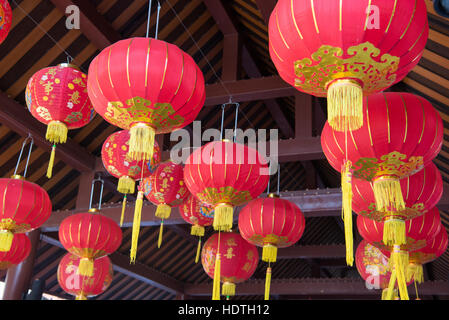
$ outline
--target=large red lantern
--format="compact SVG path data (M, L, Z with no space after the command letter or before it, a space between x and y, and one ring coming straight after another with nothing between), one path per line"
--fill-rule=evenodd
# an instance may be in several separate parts
M197 250L197 254L195 259L195 263L199 262L199 258L201 246L201 237L203 237L205 233L205 227L213 225L213 221L214 213L213 208L202 203L196 198L192 195L190 193L183 203L179 208L180 215L186 222L192 225L191 230L191 235L198 236L199 240Z
M214 281L214 285L213 300L219 300L220 296L220 281L223 282L223 287L222 294L226 296L231 296L235 295L235 285L249 279L255 271L259 260L259 254L256 247L245 240L237 233L229 232L220 232L212 235L206 242L203 247L201 257L202 264L205 271Z
M54 160L56 144L66 142L69 129L78 129L88 124L93 118L95 114L94 110L90 102L87 91L87 75L80 71L78 67L68 64L61 64L57 66L45 68L35 73L29 80L26 89L26 102L29 110L34 117L41 122L47 125L46 139L53 144L52 152L48 169L47 177L51 179Z
M133 160L151 159L155 134L168 133L192 123L203 106L205 99L205 82L202 72L191 57L176 46L160 40L149 38L132 38L117 42L102 51L90 64L89 73L88 89L90 98L97 112L108 122L123 129L130 130L129 154Z
M6 252L10 250L15 233L25 233L38 228L50 217L52 210L52 203L46 191L35 183L30 182L19 176L14 176L12 179L0 178L0 196L2 200L0 203L0 252Z
M359 129L363 125L362 97L382 91L403 79L418 63L423 53L428 37L429 30L425 0L367 0L353 1L331 0L279 0L273 11L269 23L269 48L271 58L282 79L299 90L316 96L328 98L328 119L334 130L343 131Z
M0 252L0 270L8 269L9 268L20 263L27 258L31 250L31 242L26 234L16 234L13 239L10 250L7 252Z
M393 211L380 211L376 210L376 205L373 186L371 182L357 179L353 179L353 195L352 206L354 211L359 214L379 222L392 220L392 219L404 221L402 232L390 234L384 234L384 243L388 245L399 244L405 244L406 240L405 221L412 219L425 213L436 206L442 196L443 190L443 183L441 174L435 164L431 163L415 174L400 180L401 192L403 196L405 206L403 210Z
M62 289L69 294L76 296L76 300L87 300L87 298L96 296L105 292L112 282L113 274L112 264L109 257L105 256L94 261L93 272L92 276L84 276L79 274L78 271L81 260L78 256L68 253L61 260L58 266L57 275L58 282Z
M4 41L8 34L11 28L12 20L12 11L10 6L7 0L0 0L0 44Z
M327 159L334 169L342 172L342 185L344 216L347 243L351 246L352 236L351 218L352 214L352 178L365 180L373 183L377 211L398 211L403 210L405 206L399 180L417 172L432 161L441 150L443 135L443 124L439 114L428 101L421 97L407 93L388 92L371 95L365 99L364 108L364 125L358 130L345 133L333 130L327 122L321 136L323 150ZM399 232L403 227L403 221L397 220L389 220L386 227ZM348 249L348 254L352 255L352 249Z
M119 179L117 190L121 193L125 194L123 202L120 226L122 226L126 204L127 194L133 194L135 191L135 181L148 177L151 173L161 161L161 151L157 142L155 140L153 155L148 164L148 166L146 161L138 161L130 159L128 155L129 147L129 140L130 136L128 130L123 130L114 133L107 138L103 144L101 155L103 164L106 170L113 176Z
M204 203L214 207L215 212L213 225L215 230L228 231L232 228L233 222L233 207L242 205L258 197L266 188L269 180L267 160L262 158L258 151L242 144L233 143L228 140L211 142L196 150L187 159L184 171L184 179L189 190L194 196Z
M122 239L122 231L116 222L110 218L97 213L95 208L86 213L81 213L70 216L63 220L59 229L59 240L66 250L75 255L81 258L79 266L79 274L87 276L92 276L94 271L94 262L95 260L115 252L120 246Z

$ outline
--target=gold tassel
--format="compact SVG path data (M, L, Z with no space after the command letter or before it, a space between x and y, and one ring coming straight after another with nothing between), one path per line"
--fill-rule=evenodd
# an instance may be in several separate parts
M165 204L160 204L159 206L158 204L156 211L155 216L161 219L168 219L170 216L171 212L171 208L169 205Z
M48 166L47 171L47 175L46 175L49 180L52 176L52 173L55 159L55 155L56 145L53 145Z
M219 231L224 231L226 232L232 229L233 221L233 208L231 205L227 204L218 204L215 208L214 218L213 225L214 230Z
M265 289L265 293L264 300L269 300L270 293L271 279L272 271L271 267L268 267L266 273Z
M277 252L278 248L275 246L271 244L266 244L263 246L262 255L262 260L266 262L276 262L277 256Z
M158 248L160 248L162 243L163 235L163 227L164 223L162 219L162 223L161 221L160 227L158 239Z
M228 282L224 282L222 288L222 293L223 295L228 297L233 296L235 296L236 289L236 285L234 283Z
M67 141L68 130L67 126L63 123L59 121L52 121L47 125L46 138L47 140L54 144L63 143Z
M127 195L125 194L123 199L122 208L121 216L120 221L120 227L122 227L123 226L125 210L126 210L127 200Z
M363 91L358 82L346 79L342 79L334 82L329 86L327 95L328 105L328 117L330 125L334 130L342 132L347 130L352 131L361 128L363 124Z
M137 199L135 204L135 208L133 224L132 231L132 240L130 252L130 263L135 263L138 244L138 240L140 228L141 218L141 214L143 206L143 195L144 195L143 191L139 191Z
M406 236L406 224L404 220L395 218L387 218L384 223L383 240L384 244L388 246L399 245L403 245L407 243Z
M213 287L212 300L220 300L220 295L221 297L220 290L220 284L221 278L220 280L221 274L221 260L219 252L218 254L217 252L216 256L214 272Z
M131 159L139 161L142 160L147 160L151 159L153 155L154 147L155 136L156 132L155 129L144 123L141 123L130 128L130 132L129 149L128 154Z
M135 181L131 178L128 176L124 176L119 178L117 190L121 193L126 194L134 194L135 190Z
M84 293L79 293L81 294L77 295L75 300L88 300Z
M196 236L197 236L201 237L205 235L205 228L202 226L196 224L191 227L191 235Z
M93 276L94 266L94 261L88 258L82 258L80 261L77 274L90 277Z
M393 251L391 255L391 259L393 260L393 267L396 272L399 291L400 296L402 300L409 300L409 294L408 296L406 277L405 275L406 269L409 263L409 259L408 252L402 251L399 245L394 245Z
M15 235L11 232L7 230L1 230L0 233L0 252L9 252L11 248L12 243L14 236Z
M198 243L197 250L196 254L195 263L198 263L200 256L201 249L201 245L202 241L200 236Z
M405 205L401 189L400 183L398 179L382 177L374 181L373 185L377 211L386 212L392 211L397 212L401 211L405 209Z
M382 300L392 300L394 295L394 291L396 291L395 287L397 279L397 275L396 270L392 265L392 269L390 278L389 285L387 289L383 291L382 296Z
M415 282L420 284L424 282L423 269L423 268L422 264L411 263L407 266L406 281L409 282L413 280L415 281Z
M353 252L353 234L352 211L352 200L353 196L352 189L352 174L351 169L352 165L351 161L346 161L343 167L341 175L342 201L342 218L344 222L345 239L346 247L346 261L348 266L352 266L354 261Z

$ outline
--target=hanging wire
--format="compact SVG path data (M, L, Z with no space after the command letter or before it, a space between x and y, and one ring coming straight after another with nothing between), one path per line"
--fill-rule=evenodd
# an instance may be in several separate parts
M156 30L155 35L155 39L158 39L159 21L161 6L159 0L158 2L157 13Z
M150 37L149 36L149 31L151 18L151 14L152 0L149 0L148 12L147 23L146 38Z
M234 143L236 143L237 134L238 118L239 109L240 105L239 103L235 103L236 107L235 121L234 130Z
M27 173L30 157L32 149L34 142L34 140L31 134L28 134L28 135L25 139L22 144L22 146L16 166L14 172L14 176L17 175L18 168L23 154L24 149L29 139L30 141L30 145L26 162L23 177L25 178Z
M278 163L278 175L277 180L278 178L277 185L277 195L280 196L280 163Z
M223 140L224 123L225 112L226 104L222 104L221 108L222 108L221 126L220 140Z
M271 175L269 175L269 178L267 188L267 195L271 194L270 193L270 189ZM271 171L271 166L272 164L270 160L269 165L269 174Z
M91 186L91 190L89 206L89 210L93 209L92 208L92 202L94 190L95 184L96 182L100 182L101 184L100 195L98 205L98 210L101 210L102 197L103 193L104 185L104 180L100 178L102 177L97 177L97 178L93 180Z

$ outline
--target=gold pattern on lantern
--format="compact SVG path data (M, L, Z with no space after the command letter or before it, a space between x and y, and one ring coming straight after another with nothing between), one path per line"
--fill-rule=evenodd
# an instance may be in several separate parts
M232 204L236 206L241 205L252 200L252 197L248 190L242 191L237 190L230 186L226 187L220 187L219 189L210 187L211 188L207 188L200 193L197 193L196 196L201 202L206 203L210 205L215 205L221 203L228 203Z

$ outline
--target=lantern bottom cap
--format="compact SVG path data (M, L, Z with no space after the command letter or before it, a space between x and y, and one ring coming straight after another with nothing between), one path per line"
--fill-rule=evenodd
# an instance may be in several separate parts
M278 249L277 247L271 244L267 244L263 246L262 256L262 260L266 262L276 262L277 257L277 253Z
M228 282L224 282L222 286L222 295L227 296L235 296L236 289L236 285L234 283Z

